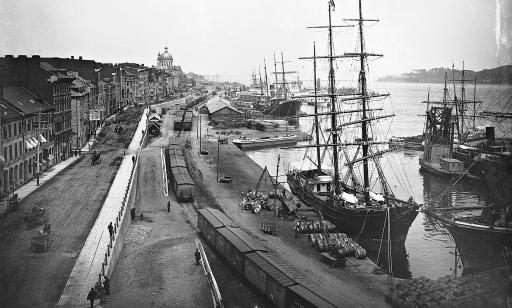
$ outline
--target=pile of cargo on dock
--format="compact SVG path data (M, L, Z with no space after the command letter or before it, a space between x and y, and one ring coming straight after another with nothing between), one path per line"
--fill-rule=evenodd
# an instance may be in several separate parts
M195 183L189 174L184 156L183 150L179 144L171 144L167 147L165 156L167 168L167 174L169 181L169 187L175 191L176 199L180 202L189 202L193 201L193 194L195 187Z
M253 189L249 189L247 193L242 192L242 198L240 202L240 206L242 210L251 211L256 214L261 212L262 209L271 210L274 208L268 201L269 199L268 195L264 195L264 194Z
M314 233L309 235L309 240L311 245L321 252L325 252L327 251L333 254L339 258L349 257L353 256L358 259L362 259L366 258L366 250L363 248L356 242L345 234L343 233Z
M295 222L294 230L299 233L302 234L306 234L326 232L335 232L336 228L334 224L333 224L327 220L309 220L307 221L299 220Z
M456 277L448 275L440 278L434 281L425 277L421 277L401 282L396 285L386 297L386 300L394 307L507 307L507 292L510 292L511 278L511 274L510 270L497 269L489 271L460 277Z

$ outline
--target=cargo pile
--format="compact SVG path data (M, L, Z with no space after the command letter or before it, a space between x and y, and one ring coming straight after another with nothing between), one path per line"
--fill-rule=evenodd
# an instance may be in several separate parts
M241 210L251 211L256 214L260 213L262 209L271 210L273 209L272 205L268 203L268 196L264 195L260 192L257 192L253 189L251 187L247 193L242 193L242 199L240 203Z
M508 282L507 279L508 271L504 269L499 269L490 271L461 277L454 277L450 275L442 277L435 281L422 276L414 279L401 282L386 296L386 301L394 307L506 307L507 287Z
M323 233L325 229L325 231L330 233L336 231L336 227L330 222L326 220L322 221L318 220L315 220L311 221L296 221L295 223L294 230L299 233L301 234L316 233Z
M362 259L366 258L366 250L363 248L356 242L343 233L333 233L329 234L315 233L309 235L309 240L312 246L316 248L321 252L328 251L334 252L340 257L348 257L353 256L358 259Z

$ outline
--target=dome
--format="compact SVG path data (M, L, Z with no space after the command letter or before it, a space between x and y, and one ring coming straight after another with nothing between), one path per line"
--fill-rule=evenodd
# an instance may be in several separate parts
M158 60L173 60L173 59L172 55L168 52L168 48L166 46L164 52L160 54L159 52L158 56Z

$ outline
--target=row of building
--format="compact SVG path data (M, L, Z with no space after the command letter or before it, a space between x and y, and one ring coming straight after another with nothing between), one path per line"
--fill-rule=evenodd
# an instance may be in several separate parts
M130 105L145 104L168 98L178 91L195 84L194 80L188 79L179 66L174 66L172 57L166 47L164 52L158 54L156 67L148 67L134 63L108 64L77 58L43 58L36 55L29 57L21 55L16 57L9 55L0 58L0 131L0 164L2 168L0 175L0 199L35 177L39 171L44 171L52 165L68 158L74 149L80 148L86 143L90 136L105 119Z

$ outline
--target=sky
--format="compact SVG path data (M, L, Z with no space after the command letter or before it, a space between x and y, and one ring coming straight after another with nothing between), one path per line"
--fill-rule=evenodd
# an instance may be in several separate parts
M327 25L327 0L146 0L142 1L122 0L0 0L0 54L55 56L60 57L81 56L101 62L134 62L155 65L157 54L167 46L174 59L174 65L180 65L183 71L209 75L218 75L219 80L231 80L248 82L253 71L263 70L263 60L266 59L269 76L273 68L273 53L279 58L282 50L286 62L286 71L298 70L303 80L311 79L312 66L310 61L298 60L298 57L312 56L312 43L316 42L318 56L327 53L327 32L323 30L310 30L306 26ZM511 0L363 0L363 14L365 18L380 19L379 23L369 23L365 29L365 39L368 50L385 56L371 63L372 77L408 72L414 69L461 66L464 59L466 69L479 70L510 63L512 48L511 20L498 26L496 21L510 15L512 9ZM355 28L340 28L334 34L335 53L354 52L357 45ZM342 18L357 18L357 0L335 0L336 9L333 15L333 24L347 24ZM336 66L340 69L353 67L353 62L343 61ZM318 75L326 76L326 63L320 63Z

